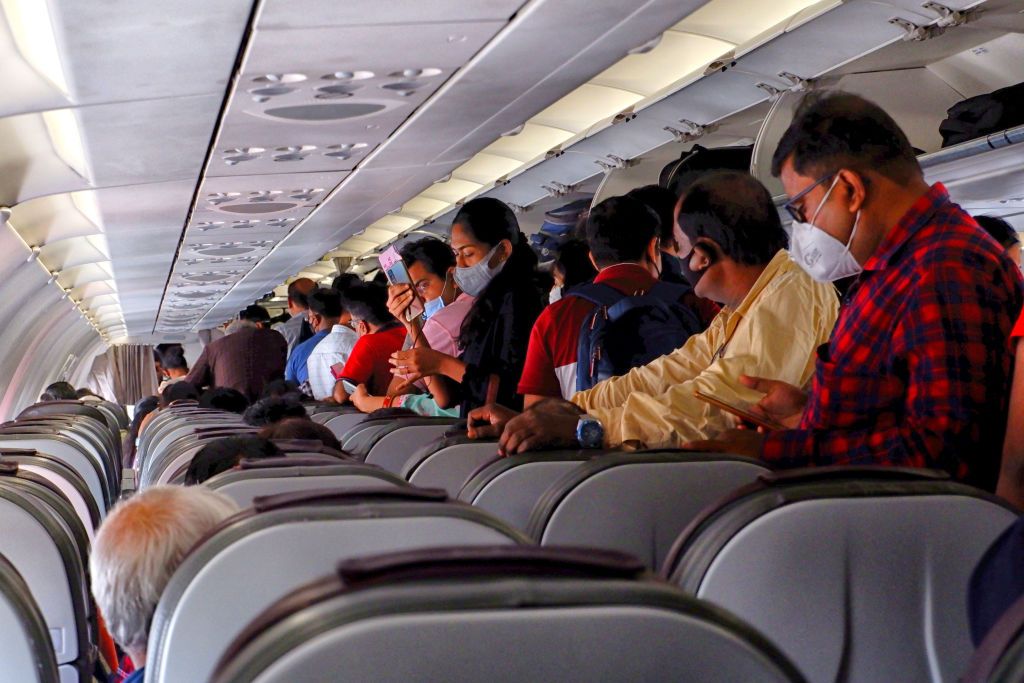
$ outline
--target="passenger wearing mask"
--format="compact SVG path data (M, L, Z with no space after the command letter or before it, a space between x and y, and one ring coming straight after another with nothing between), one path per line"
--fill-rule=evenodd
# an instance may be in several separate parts
M412 381L433 375L441 381L431 383L431 390L440 407L460 406L460 415L467 415L472 408L494 400L503 405L522 406L516 387L523 368L530 330L547 299L535 284L537 257L520 231L515 216L509 207L494 198L477 198L465 204L456 215L451 232L451 247L456 257L455 282L463 292L476 299L461 328L459 344L463 350L459 358L422 347L396 353L391 359L396 371Z
M414 284L400 284L389 287L388 307L393 316L406 327L407 335L403 349L428 348L456 358L460 352L459 340L462 323L472 306L475 298L459 291L454 281L455 257L447 244L437 238L424 238L405 245L399 252ZM353 404L365 413L385 407L403 407L427 416L457 416L457 409L447 410L439 407L432 397L408 392L412 387L403 375L396 373L386 396L372 396L361 386L351 397ZM413 290L424 304L425 314L407 321L406 313L413 300ZM429 391L432 378L428 377L416 383L419 388Z
M679 226L674 217L678 198L673 191L657 185L647 185L632 190L625 195L643 202L657 214L660 220L659 236L662 255L662 267L660 279L666 282L692 287L694 283L688 275L689 271L683 268L682 260L686 253L680 250L684 237ZM692 293L686 304L698 315L705 329L721 309L715 302Z
M346 381L354 387L365 385L370 393L382 394L387 390L392 377L389 359L392 354L400 350L405 338L405 330L387 309L387 288L373 283L365 283L347 289L341 296L342 308L351 315L351 323L359 337L345 365L337 364L332 367L332 373L336 381L333 391L333 401L344 404L349 398L349 393L345 386Z
M313 336L314 332L307 319L308 304L307 295L316 288L316 283L308 278L299 278L289 284L287 290L287 309L291 317L288 321L280 325L277 329L284 337L287 343L287 352L289 356L296 346Z
M547 307L538 318L532 330L523 372L518 387L526 408L547 397L570 398L578 389L578 357L581 329L586 324L589 329L598 304L587 296L592 294L607 296L606 305L610 310L625 298L650 292L656 285L659 292L674 297L671 319L658 318L671 343L664 344L668 351L683 345L690 335L702 329L697 316L687 308L683 300L693 289L689 286L658 284L662 259L660 247L658 216L645 204L629 197L611 197L591 209L585 228L590 262L600 270L592 285L583 286ZM627 325L639 323L635 315L621 322ZM636 339L634 349L642 350L646 342ZM662 353L647 354L646 361ZM589 363L594 359L584 358L582 362Z
M167 344L160 352L161 362L161 366L167 378L159 385L158 389L161 393L168 385L184 380L188 374L189 370L183 346L179 344Z
M259 327L245 327L237 332L220 338L207 345L185 380L197 387L228 387L239 390L250 402L259 398L268 382L283 378L286 360L287 343L282 335L276 331Z
M796 385L807 381L814 371L815 349L827 339L838 313L838 300L831 285L816 283L793 262L785 250L786 236L768 190L749 174L732 171L709 173L692 184L677 206L677 221L682 230L683 266L695 281L695 292L724 306L707 330L690 338L683 347L621 377L612 378L573 396L571 402L554 399L543 400L521 415L493 405L470 413L469 436L479 438L501 437L501 450L507 454L550 447L605 447L650 448L677 447L693 439L710 436L733 425L730 414L695 397L696 389L733 405L756 401L762 395L742 385L743 374L768 374L787 377Z
M553 304L571 292L580 285L593 281L598 272L590 257L590 250L585 240L573 238L563 244L552 264L551 271L554 281L554 285L550 292L549 299L549 304Z
M289 359L289 367L300 364L304 354L308 356L305 361L305 377L298 366L292 377L286 371L286 379L300 383L308 381L308 394L320 401L332 398L335 382L331 369L334 365L346 363L358 339L358 334L350 327L351 315L342 306L340 293L334 289L320 289L313 291L308 297L308 320L317 334L297 347Z
M946 470L955 479L994 492L1007 419L1013 356L1011 332L1023 302L1021 271L949 196L942 184L928 186L910 143L894 121L875 104L850 93L831 93L807 98L773 156L773 173L780 177L790 199L786 207L792 216L791 251L795 261L821 283L857 275L829 343L820 349L809 394L769 373L750 379L747 384L765 395L758 409L791 428L765 434L750 430L729 431L714 441L692 446L755 456L776 467L840 465L885 465Z
M976 222L994 239L1004 248L1009 258L1017 265L1021 266L1021 244L1019 234L1006 220L993 216L983 215L974 217Z

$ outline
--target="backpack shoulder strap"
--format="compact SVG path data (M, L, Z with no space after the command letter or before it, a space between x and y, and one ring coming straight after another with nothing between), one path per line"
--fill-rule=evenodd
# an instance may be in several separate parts
M566 295L581 298L592 303L597 306L608 307L613 305L625 296L619 291L611 286L600 283L589 283L575 288L572 292Z

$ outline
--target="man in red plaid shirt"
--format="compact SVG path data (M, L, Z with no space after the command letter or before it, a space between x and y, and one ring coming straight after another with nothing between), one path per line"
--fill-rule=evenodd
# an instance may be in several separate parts
M947 470L956 479L990 490L995 488L1006 421L1013 359L1010 334L1022 304L1022 274L997 245L948 195L941 183L928 187L908 139L889 116L874 104L852 94L830 93L806 101L782 139L773 159L773 173L780 177L791 200L786 206L794 221L790 233L790 256L817 280L830 281L855 276L829 343L820 347L810 393L766 378L743 378L746 384L766 393L756 409L792 428L766 433L745 430L726 431L714 441L689 444L694 447L754 455L777 467L829 465L886 465Z

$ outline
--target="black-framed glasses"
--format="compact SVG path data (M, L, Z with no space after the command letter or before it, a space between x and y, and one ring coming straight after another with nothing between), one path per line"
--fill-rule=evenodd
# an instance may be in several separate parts
M804 223L806 222L805 214L802 207L795 205L815 188L819 186L834 176L835 172L831 172L823 176L791 198L783 207L795 222Z

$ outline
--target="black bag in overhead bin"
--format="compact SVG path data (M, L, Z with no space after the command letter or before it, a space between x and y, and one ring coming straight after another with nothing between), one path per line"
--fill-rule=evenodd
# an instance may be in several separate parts
M964 100L947 109L947 118L940 123L939 131L943 139L942 147L947 147L1024 124L1024 82Z
M659 180L660 185L672 191L678 196L694 181L705 173L721 170L730 170L749 171L753 152L753 145L706 148L696 143L690 150L682 153L679 159L671 162L662 169Z

